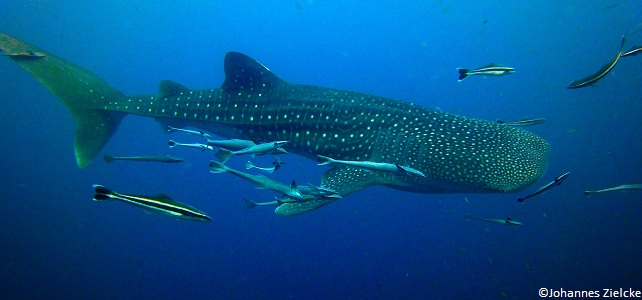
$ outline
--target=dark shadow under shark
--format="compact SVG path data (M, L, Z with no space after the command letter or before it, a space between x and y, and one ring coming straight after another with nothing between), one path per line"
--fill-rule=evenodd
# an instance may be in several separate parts
M130 114L152 117L164 125L198 127L228 138L239 138L265 142L278 140L287 141L286 151L313 159L320 155L345 160L382 162L408 166L424 173L426 177L398 175L346 167L332 169L323 174L322 185L344 196L372 185L382 185L401 190L424 193L497 193L521 190L536 182L547 169L550 146L544 139L522 129L436 111L407 102L355 92L291 83L282 80L258 62L242 54L231 52L225 56L225 81L220 89L192 90L170 81L162 81L157 95L125 96L93 73L6 34L0 32L0 48L7 53L23 53L30 51L43 54L37 57L10 56L60 99L72 113L77 124L75 151L78 165L82 168L89 165L114 133L123 117ZM282 204L274 211L279 215L296 215L331 203L332 199Z

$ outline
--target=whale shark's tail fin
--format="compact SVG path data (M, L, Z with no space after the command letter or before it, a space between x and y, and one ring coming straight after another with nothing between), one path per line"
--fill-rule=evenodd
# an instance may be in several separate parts
M0 49L8 54L17 54L7 56L15 61L61 100L71 112L76 122L77 126L75 141L75 151L78 167L83 168L90 164L97 154L112 136L125 114L124 113L104 110L104 106L110 101L122 98L124 95L96 75L70 62L55 56L4 33L0 33ZM39 55L17 55L22 53L36 53Z

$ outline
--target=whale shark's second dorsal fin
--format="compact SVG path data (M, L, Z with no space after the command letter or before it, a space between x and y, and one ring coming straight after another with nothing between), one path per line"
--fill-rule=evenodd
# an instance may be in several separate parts
M273 73L267 68L255 60L243 54L235 52L230 52L226 54L224 62L224 68L226 79L221 88L229 91L241 90L253 93L264 93L285 82Z
M184 94L189 92L189 89L182 85L172 81L168 80L164 80L160 82L159 89L157 96L158 101L159 100L172 96L179 96L180 94Z

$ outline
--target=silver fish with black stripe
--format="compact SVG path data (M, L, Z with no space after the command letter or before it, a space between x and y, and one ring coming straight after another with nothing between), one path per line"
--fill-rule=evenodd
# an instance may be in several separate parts
M129 195L116 192L111 190L105 186L94 184L93 187L96 193L93 198L94 201L117 200L139 207L148 212L163 214L189 220L200 221L211 221L211 218L203 212L197 209L185 204L174 200L165 194L159 194L155 196Z

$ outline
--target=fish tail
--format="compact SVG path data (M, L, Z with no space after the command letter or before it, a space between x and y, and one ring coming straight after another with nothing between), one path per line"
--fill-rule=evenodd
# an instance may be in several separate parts
M332 159L328 157L320 155L317 155L318 161L319 161L318 165L327 165L331 163L332 163Z
M458 81L461 81L465 79L469 76L469 70L464 68L457 68L459 75Z
M256 207L257 206L256 202L254 202L251 200L247 198L244 198L244 199L247 209L252 209Z
M96 193L93 198L94 201L99 201L110 200L113 198L109 195L113 195L113 191L112 191L104 186L95 184L94 183L93 187Z
M209 166L210 168L210 172L213 173L222 173L227 172L229 168L224 165L220 163L215 161L211 161Z
M80 168L88 166L115 132L125 113L105 110L106 104L125 96L95 74L61 58L55 56L4 33L0 33L0 49L8 53L14 53L32 51L43 55L36 60L29 57L9 56L61 100L73 115L77 126L74 146L77 163Z
M518 198L517 201L521 203L525 201L526 198Z
M247 161L245 165L246 169L250 169L254 168L254 165L250 162L252 161Z
M108 154L105 154L103 158L105 159L103 160L107 163L110 163L114 161L115 160L114 157Z
M171 140L169 140L168 144L170 148L172 148L176 146L177 144L175 141Z
M214 155L223 163L224 163L232 157L233 155L232 151L222 148L220 148L218 152Z
M584 191L584 195L588 197L596 193L597 192L591 191Z

